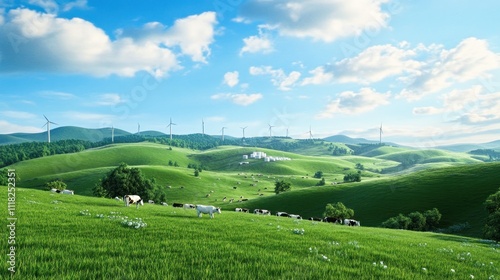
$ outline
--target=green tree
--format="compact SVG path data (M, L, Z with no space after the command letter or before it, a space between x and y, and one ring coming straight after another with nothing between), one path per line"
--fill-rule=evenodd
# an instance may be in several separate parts
M151 199L154 195L155 188L157 188L154 179L146 179L138 168L129 168L126 163L121 163L118 167L109 172L100 182L101 187L106 191L106 197L112 198L117 196L122 197L128 194L133 194L141 196L145 200ZM103 192L97 188L95 188L97 192L102 194Z
M417 211L409 214L408 213L408 217L411 221L408 227L409 230L418 231L422 231L425 229L426 223L426 219L423 214Z
M51 189L64 190L68 187L67 186L66 183L65 183L59 179L49 182L46 183L45 188L49 190Z
M489 196L484 203L487 211L488 211L488 216L483 231L485 238L491 239L496 241L500 241L500 190L495 193Z
M324 186L326 184L325 179L326 178L321 178L321 180L315 185L318 186Z
M433 208L432 210L428 210L423 213L423 215L425 218L426 222L425 226L425 230L432 230L436 229L441 219L442 215L437 208Z
M332 203L327 204L325 208L325 212L323 214L324 217L330 217L343 220L346 219L352 218L354 215L354 210L346 207L342 202L336 202L338 203L330 204Z
M287 191L291 190L291 183L280 180L282 181L279 181L275 182L275 193L278 194Z
M197 177L199 176L199 170L198 169L194 169L194 176Z
M315 178L319 178L318 179L323 177L323 172L322 171L319 171L315 172L315 173L313 177Z
M346 182L360 182L361 180L361 171L357 171L359 172L353 173L352 172L345 175L343 179L345 183Z
M411 223L411 219L408 217L400 213L398 216L389 218L389 219L382 223L382 227L386 228L399 229L408 229L409 224Z

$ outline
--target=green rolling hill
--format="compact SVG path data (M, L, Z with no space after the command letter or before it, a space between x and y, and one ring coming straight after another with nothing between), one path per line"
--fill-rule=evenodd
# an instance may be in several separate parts
M371 157L354 156L334 157L308 156L275 150L230 146L223 146L205 151L198 151L145 142L132 144L115 144L71 154L49 156L21 162L8 167L16 170L21 179L19 186L25 188L43 189L46 182L59 178L78 194L90 196L92 188L99 179L122 162L141 169L147 178L154 178L160 186L168 187L168 203L175 202L213 204L230 211L236 207L264 208L274 211L287 211L308 217L321 215L327 203L341 201L356 212L356 217L366 226L378 226L385 220L400 213L406 214L413 211L422 211L436 207L443 213L443 227L468 222L472 227L461 234L479 237L485 214L482 204L488 195L496 191L500 177L497 171L500 167L498 163L482 163L470 160L466 154L455 154L460 165L443 168L443 163L432 163L432 157L448 159L452 154L448 152L415 150L390 153L387 147L379 147L387 153ZM423 164L437 167L401 175L381 175L380 170L400 165L400 160L415 155ZM254 159L243 160L243 155L258 150L272 156L287 157L292 160L270 162ZM342 181L344 173L357 171L354 166L360 162L364 167L361 183L333 184ZM292 182L292 192L276 195L273 191L276 179ZM319 180L312 177L319 170L323 171L327 185L320 187L316 186ZM197 178L193 174L193 169L187 168L190 163L206 167ZM234 203L223 201L223 197L234 198ZM247 198L247 202L236 203L241 198ZM177 163L177 167L168 164ZM239 164L245 161L249 164Z

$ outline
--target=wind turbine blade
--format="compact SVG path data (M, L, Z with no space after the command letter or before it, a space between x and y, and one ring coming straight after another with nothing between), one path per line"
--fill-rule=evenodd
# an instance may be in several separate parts
M46 122L49 122L48 118L44 115L43 114L44 118L48 121Z

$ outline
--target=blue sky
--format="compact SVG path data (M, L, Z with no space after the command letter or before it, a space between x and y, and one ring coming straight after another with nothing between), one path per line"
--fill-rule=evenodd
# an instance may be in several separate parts
M272 125L272 135L307 138L310 130L318 138L337 134L378 140L380 126L383 125L383 140L421 147L455 143L486 142L500 139L500 35L496 18L500 2L491 0L482 1L338 0L268 0L108 1L0 0L0 134L44 131L44 115L60 126L78 126L90 128L114 127L137 133L138 122L142 131L151 130L166 132L170 117L175 124L173 134L199 133L204 119L206 134L218 134L226 126L225 134L240 137L244 126L246 136L267 136Z

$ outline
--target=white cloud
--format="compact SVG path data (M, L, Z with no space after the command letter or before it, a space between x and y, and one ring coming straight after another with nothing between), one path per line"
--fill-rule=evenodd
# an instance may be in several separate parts
M370 88L362 88L359 92L347 91L340 93L338 98L330 102L323 111L319 113L316 117L321 119L326 118L331 118L335 114L347 114L349 115L358 114L370 111L380 106L384 105L389 104L390 93L379 93Z
M173 50L177 46L180 50L179 55L189 56L193 61L206 63L206 59L210 54L210 46L215 35L214 27L217 23L213 12L208 12L177 20L172 27L166 28L159 23L150 23L137 30L118 30L116 35L117 39L113 40L101 29L89 22L79 18L66 19L57 17L51 14L40 13L27 9L15 9L8 12L4 24L0 26L0 36L7 38L0 41L0 51L3 55L0 72L21 72L34 71L89 74L96 76L107 76L113 74L123 76L132 76L141 71L147 71L158 77L166 76L169 72L181 68L177 59L177 54Z
M228 85L229 87L233 87L237 85L239 82L239 72L237 71L232 71L234 72L229 72L225 73L224 78L224 84Z
M260 35L258 36L251 36L243 39L244 45L244 46L240 51L240 56L247 52L250 53L269 53L273 51L273 44L271 40L268 38Z
M302 38L311 38L315 40L330 42L345 37L359 35L366 30L373 32L387 26L389 15L381 10L381 5L388 0L361 0L355 1L333 0L312 0L299 2L295 0L279 0L275 1L261 0L252 0L243 4L241 10L241 17L245 20L263 21L273 28L276 28L281 35Z
M126 102L119 94L113 93L106 93L108 94L103 94L99 96L99 100L93 104L100 106L113 106L122 103Z
M462 83L476 79L489 76L489 71L500 68L500 55L493 52L489 49L487 41L474 38L467 38L460 42L457 47L449 50L443 49L438 52L437 57L427 60L418 71L404 80L411 81L408 87L402 90L399 96L409 100L417 100L426 95L438 92L458 83Z
M1 114L2 115L9 118L22 119L33 119L37 117L37 116L33 114L28 112L16 111L2 111Z
M337 82L347 83L349 82L367 84L380 81L386 78L393 76L400 75L404 73L417 73L419 68L421 67L421 63L413 59L417 54L415 50L403 49L389 44L387 45L379 45L368 48L355 57L351 58L347 58L335 63L332 70L335 74Z
M43 8L45 11L46 12L50 14L55 14L58 12L59 8L59 7L56 1L52 0L28 0L29 4L37 6Z
M259 67L251 66L248 72L252 75L271 75L271 81L273 85L277 86L279 90L286 91L291 90L291 87L295 86L295 85L300 78L301 73L294 71L287 75L282 69L274 69L270 66L265 66Z
M247 106L259 100L263 97L263 95L259 93L251 94L238 94L222 93L220 94L216 94L211 96L211 99L216 100L230 100L235 104L243 106Z
M39 93L39 95L45 98L51 99L66 100L70 100L75 98L77 97L73 94L64 92L52 91L43 91Z
M333 79L333 73L325 72L325 68L321 66L309 71L309 73L313 75L310 77L304 78L301 84L302 85L307 85L311 84L316 85L325 84L331 82Z
M75 1L67 3L63 5L63 9L61 9L65 12L71 10L75 8L81 9L85 9L88 8L87 3L89 1L85 0L75 0Z
M38 127L27 126L17 125L19 124L14 124L4 120L0 120L0 134L7 134L23 132L26 133L37 133L42 131L42 129Z

